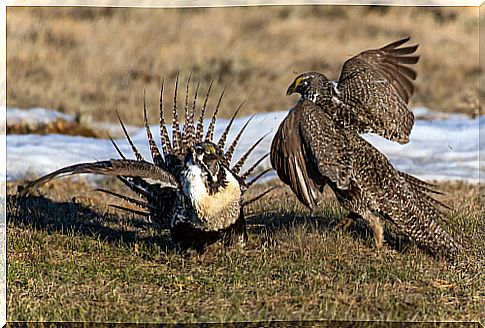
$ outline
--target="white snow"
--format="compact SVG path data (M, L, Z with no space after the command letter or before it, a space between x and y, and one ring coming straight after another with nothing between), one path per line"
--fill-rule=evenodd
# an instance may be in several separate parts
M368 134L363 137L388 156L393 164L400 170L413 174L423 179L444 180L463 180L471 182L479 182L479 173L485 174L485 167L479 164L485 160L484 154L485 146L479 143L479 130L485 129L485 116L473 119L460 114L435 113L422 108L415 108L417 120L411 134L409 144L403 145L389 141L375 135ZM82 162L120 158L109 140L63 135L6 135L7 151L7 180L23 179L26 174L40 176L62 167ZM259 138L268 132L268 135L252 154L246 167L269 151L272 138L287 112L257 114L249 125L236 150L234 158L236 160ZM150 156L144 128L140 128L132 133L132 139L143 156L149 161ZM38 108L34 110L37 115L25 115L30 120L46 120L66 115ZM128 158L134 158L129 144L123 138L115 140L122 151ZM228 139L230 143L248 118L236 119ZM7 121L23 117L20 109L7 108ZM217 140L229 120L220 119L217 124L215 135ZM159 126L153 125L151 129L159 145ZM270 167L269 158L261 164L265 168ZM113 130L116 126L103 125ZM419 117L426 117L428 120L420 120ZM272 177L276 176L273 172Z
M20 123L21 122L34 125L37 124L47 124L54 121L58 119L63 119L67 121L72 121L75 119L70 115L38 107L34 108L27 109L22 109L7 107L6 113L6 117L8 124Z

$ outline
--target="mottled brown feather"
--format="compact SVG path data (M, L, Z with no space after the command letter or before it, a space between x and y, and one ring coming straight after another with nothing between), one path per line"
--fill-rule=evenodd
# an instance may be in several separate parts
M314 209L319 199L319 187L314 180L310 179L308 175L309 171L306 160L303 154L303 146L299 132L300 119L300 111L292 109L279 127L275 135L271 145L270 155L270 159L272 166L277 172L279 178L285 183L289 185L298 198L303 204L311 209Z
M411 56L417 49L419 45L398 48L409 40L408 37L392 43L379 49L367 50L351 58L344 63L338 82L338 98L349 107L345 110L355 111L357 131L362 133L373 132L391 140L407 144L414 121L414 116L407 106L408 102L414 91L413 81L417 75L415 71L405 65L418 63L419 56Z

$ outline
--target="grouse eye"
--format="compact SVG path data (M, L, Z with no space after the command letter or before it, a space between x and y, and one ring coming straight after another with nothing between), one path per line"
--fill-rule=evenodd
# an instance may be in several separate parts
M216 148L212 145L206 145L208 146L204 149L204 153L207 155L215 155L216 153Z
M200 146L195 146L194 149L197 154L201 154L203 152L203 148Z

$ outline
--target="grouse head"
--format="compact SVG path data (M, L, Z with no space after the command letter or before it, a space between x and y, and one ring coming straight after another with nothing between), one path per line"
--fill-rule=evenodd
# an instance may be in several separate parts
M317 97L322 98L331 95L332 84L323 74L316 72L306 72L299 75L290 85L287 90L286 94L290 95L294 93L299 93L303 99L307 99L313 102L317 101Z
M217 176L220 174L221 169L223 169L222 164L224 158L224 154L221 148L214 143L209 141L205 141L194 144L189 150L186 157L186 164L192 165L196 165L202 169L207 174L211 177L213 181L217 180Z

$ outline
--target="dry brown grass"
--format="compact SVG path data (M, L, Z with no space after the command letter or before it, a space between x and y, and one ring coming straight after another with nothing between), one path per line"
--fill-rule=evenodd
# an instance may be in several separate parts
M465 112L473 115L477 113L479 67L478 62L478 8L330 6L278 6L270 7L197 8L193 9L79 8L7 8L7 93L8 105L22 107L41 106L72 114L80 113L98 121L114 121L113 109L117 108L131 124L141 124L139 110L142 100L143 88L147 89L150 114L155 116L160 80L163 76L172 83L178 71L185 77L189 71L206 86L213 75L217 77L220 90L225 83L231 87L224 103L222 115L227 116L244 99L248 100L242 114L286 110L295 100L283 94L294 75L293 71L320 70L330 77L337 78L340 66L346 59L364 49L379 46L409 34L420 46L421 62L416 66L419 73L413 105L425 105L435 110Z
M91 129L84 126L76 121L73 122L65 120L61 118L48 123L34 124L29 122L23 121L15 122L13 123L7 122L6 133L9 134L56 134L73 135L89 137L100 137L101 134Z
M59 180L44 187L42 191L46 197L32 197L19 203L13 196L8 196L8 277L8 320L160 322L287 320L317 319L419 321L454 320L483 320L484 282L483 266L484 260L483 236L485 207L477 202L478 187L462 183L452 183L440 185L449 195L440 199L453 208L448 215L450 226L465 235L467 253L452 262L433 257L394 235L392 227L388 225L387 244L379 253L373 250L371 232L359 222L345 232L334 227L347 214L337 206L333 196L328 193L319 209L312 214L301 207L288 188L279 188L271 195L246 209L249 222L249 241L246 247L225 249L220 245L214 245L202 256L184 257L175 251L166 231L159 231L139 218L117 212L105 206L115 200L101 194L88 191L93 187L81 182ZM8 194L14 194L16 185L9 183ZM117 189L108 179L105 184ZM263 189L268 185L258 185L255 189Z
M161 232L139 218L123 214L108 207L112 200L105 195L88 192L93 187L84 183L61 180L42 188L47 197L33 197L19 204L14 196L16 184L8 184L8 320L84 321L211 321L287 319L472 320L484 319L483 237L485 206L479 199L478 187L463 183L443 184L448 194L440 199L450 206L449 225L464 236L468 252L453 263L432 257L396 236L390 226L387 236L389 243L381 252L373 252L371 237L364 224L358 222L347 232L336 230L335 225L345 214L329 193L317 213L310 213L299 205L289 189L284 186L247 209L250 226L250 241L244 249L226 249L216 244L204 256L188 258L175 252L166 231ZM321 70L336 78L341 63L351 55L408 34L421 44L417 92L412 101L439 110L475 113L478 90L478 8L310 7L306 6L199 9L8 8L8 105L22 107L41 106L87 117L97 121L114 121L113 108L118 108L128 124L141 124L142 89L147 88L150 117L156 117L159 82L163 74L171 83L179 70L185 79L189 71L206 86L214 74L219 80L219 91L226 82L230 84L222 115L228 116L242 99L249 99L242 114L287 109L294 100L283 95L294 71ZM105 180L104 186L113 187L113 180Z

